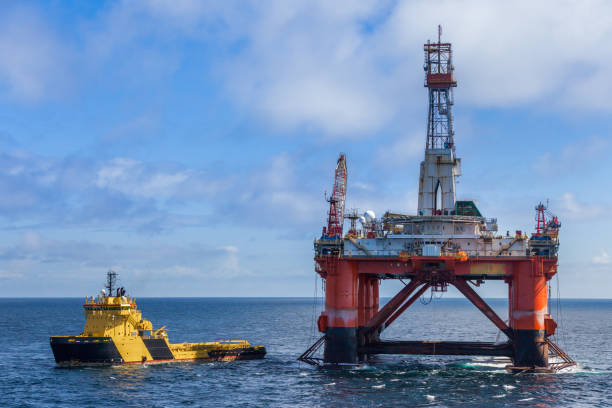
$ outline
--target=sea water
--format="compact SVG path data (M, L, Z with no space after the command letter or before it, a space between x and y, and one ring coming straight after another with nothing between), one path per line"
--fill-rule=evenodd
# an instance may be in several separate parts
M367 364L345 369L318 369L297 361L297 357L318 338L314 322L322 306L320 299L276 299L138 298L139 307L155 327L167 326L170 340L175 343L247 338L253 345L265 345L269 354L262 360L206 363L202 362L85 368L57 368L49 345L49 336L79 334L84 326L83 299L0 299L0 407L90 407L109 406L132 407L336 407L460 406L485 407L507 406L570 407L612 406L612 300L564 300L552 307L560 326L555 341L578 362L578 366L555 374L510 374L503 368L508 362L498 358L459 356L382 356ZM483 315L464 299L433 299L427 306L418 302L385 331L383 338L411 340L458 340L503 341L504 337ZM506 313L506 299L488 301L503 318Z

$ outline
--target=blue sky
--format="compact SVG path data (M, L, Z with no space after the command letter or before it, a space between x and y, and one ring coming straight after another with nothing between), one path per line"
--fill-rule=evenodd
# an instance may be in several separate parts
M0 12L0 296L85 296L98 290L109 267L119 271L123 283L137 296L312 296L314 287L312 240L319 234L327 213L324 192L331 189L333 168L339 151L348 156L348 206L382 213L387 210L415 213L418 167L423 155L427 96L423 87L422 44L443 24L443 38L453 43L456 70L455 119L457 154L464 161L457 197L477 199L484 215L498 218L501 230L533 230L535 204L546 198L562 222L559 284L563 297L610 297L612 283L610 130L612 82L612 5L608 2L431 2L225 1L153 0L147 1L3 1ZM484 296L505 296L505 287L491 283L481 289ZM382 295L392 294L396 286L385 282Z

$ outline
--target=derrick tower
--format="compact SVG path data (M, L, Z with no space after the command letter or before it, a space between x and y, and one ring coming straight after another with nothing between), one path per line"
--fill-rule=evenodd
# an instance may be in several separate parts
M453 71L451 43L441 43L441 27L438 25L438 43L427 42L424 46L425 58L425 85L428 89L429 106L428 110L427 133L425 152L425 157L420 167L418 211L418 215L446 215L453 214L456 205L455 186L455 177L460 175L460 159L455 158L455 150L452 109L453 103L453 89L457 84L453 77Z

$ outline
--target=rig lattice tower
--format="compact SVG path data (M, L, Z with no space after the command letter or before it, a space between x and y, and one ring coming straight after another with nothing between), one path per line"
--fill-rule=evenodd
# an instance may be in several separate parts
M418 211L418 215L448 215L453 213L456 204L455 185L455 177L460 175L460 160L455 157L455 150L452 109L453 103L453 88L458 85L453 76L452 51L450 43L441 43L441 27L438 27L438 43L427 42L424 46L425 62L424 66L425 74L425 85L428 89L429 104L425 156L420 168Z

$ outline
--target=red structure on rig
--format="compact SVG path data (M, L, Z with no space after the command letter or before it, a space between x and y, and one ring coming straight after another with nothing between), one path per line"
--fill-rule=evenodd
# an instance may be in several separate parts
M498 235L497 219L483 217L473 200L456 200L454 179L460 175L461 160L456 157L452 114L454 81L451 44L441 42L439 30L438 43L425 43L425 86L428 90L429 104L425 157L420 166L419 193L417 216L386 212L379 220L372 211L366 211L362 218L350 213L352 224L348 234L342 237L342 227L347 175L345 155L340 156L336 170L327 229L314 244L316 271L326 282L325 308L318 320L319 330L325 334L298 359L309 363L333 365L358 363L375 354L427 354L508 356L513 361L509 369L519 371L545 371L556 370L575 364L549 337L555 333L556 324L548 310L548 282L557 272L558 232L560 224L556 216L546 223L546 206L538 205L536 232L530 238L518 231L513 235ZM452 284L508 338L504 343L444 341L383 341L379 335L426 291L444 291ZM508 324L494 312L473 288L489 280L504 281L508 286ZM407 279L411 280L383 307L379 307L379 284L382 279ZM321 345L324 349L323 358L315 357ZM361 229L355 227L357 218L361 220Z
M332 238L342 239L344 216L344 211L346 191L347 174L346 163L346 159L344 154L340 154L335 172L334 183L332 194L328 199L330 206L327 229L324 226L322 236Z

